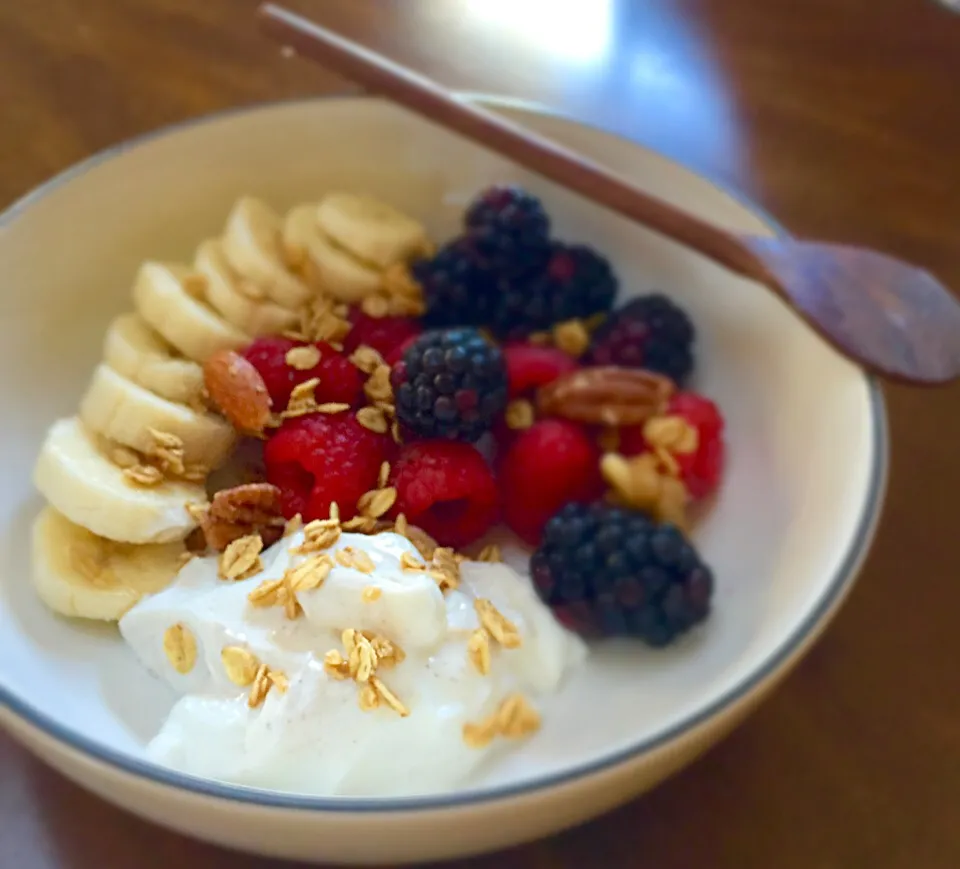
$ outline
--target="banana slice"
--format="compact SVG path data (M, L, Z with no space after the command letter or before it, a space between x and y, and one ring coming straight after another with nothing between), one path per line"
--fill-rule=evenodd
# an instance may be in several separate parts
M177 574L182 564L183 543L137 545L113 542L97 536L72 522L48 505L35 519L32 529L32 578L39 597L51 609L66 616L115 622L142 598L165 588Z
M238 349L250 343L249 336L225 321L200 300L206 288L206 279L187 267L149 262L142 264L136 279L133 294L137 310L144 320L167 341L190 359L202 363L217 351L225 349Z
M316 219L317 207L312 205L301 205L293 209L287 214L284 224L284 243L293 249L304 251L308 261L308 270L312 283L338 299L348 303L354 303L380 290L383 281L380 272L362 263L337 245L322 232Z
M108 327L103 350L105 363L118 373L162 397L182 404L193 404L199 400L204 386L202 367L193 361L175 357L173 349L134 312L118 316Z
M408 260L427 247L428 241L426 230L421 224L389 205L370 197L347 193L330 193L320 202L315 218L322 232L340 247L362 261L382 270L395 263Z
M174 435L183 441L184 463L202 465L213 470L222 465L235 443L235 432L229 424L213 414L197 412L187 406L171 402L152 393L104 365L100 365L95 371L88 389L81 402L79 414L81 421L93 432L113 442L129 447L148 455L156 446L149 429Z
M165 481L155 486L141 487L128 482L121 469L105 455L96 439L81 424L77 417L56 421L48 431L34 469L34 483L44 497L72 522L103 538L130 543L168 542L184 539L197 524L185 508L188 503L204 504L207 494L202 486L185 482Z
M253 197L242 197L235 205L228 218L222 241L224 254L232 268L243 277L260 286L273 301L287 308L295 308L305 303L312 295L310 288L286 268L281 242L282 220L266 203Z
M298 323L298 315L293 311L270 301L257 301L244 294L238 285L239 277L231 268L223 252L221 241L209 239L198 247L194 264L196 269L207 278L206 297L209 304L230 323L251 336L274 335L293 328Z

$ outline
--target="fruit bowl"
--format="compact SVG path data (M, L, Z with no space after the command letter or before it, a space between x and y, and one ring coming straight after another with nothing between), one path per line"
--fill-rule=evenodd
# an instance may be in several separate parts
M9 292L3 297L3 379L11 407L6 440L0 623L6 653L0 665L0 723L45 761L96 794L157 823L220 844L279 857L360 863L417 861L466 855L533 839L588 819L652 787L704 751L743 719L803 656L843 602L869 545L882 501L887 455L884 407L875 383L829 348L766 290L732 276L692 252L643 230L377 99L348 98L269 105L206 118L124 144L68 170L11 208L3 218L0 269ZM558 233L594 246L613 260L624 297L660 290L682 304L698 327L696 388L717 401L727 418L728 463L723 488L696 525L694 540L716 575L713 616L705 624L662 651L619 640L597 644L567 686L543 705L543 731L465 790L400 797L334 797L265 790L182 774L149 762L143 750L174 701L168 687L146 675L114 627L59 619L41 605L30 582L29 529L42 503L31 482L31 469L45 432L55 419L71 415L100 356L104 329L128 307L133 279L142 260L188 259L199 240L216 234L236 197L252 193L284 210L333 188L369 192L423 221L434 240L454 235L465 205L476 191L494 182L517 183L542 197ZM490 101L491 106L627 175L645 189L728 229L770 235L782 231L761 213L699 176L637 145L531 107Z

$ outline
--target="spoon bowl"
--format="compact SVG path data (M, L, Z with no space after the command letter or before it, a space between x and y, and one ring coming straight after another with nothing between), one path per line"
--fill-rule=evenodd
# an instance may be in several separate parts
M762 282L778 290L785 300L834 347L889 380L919 385L947 384L960 374L960 305L930 273L881 253L855 247L782 238L742 237L742 242L768 273Z

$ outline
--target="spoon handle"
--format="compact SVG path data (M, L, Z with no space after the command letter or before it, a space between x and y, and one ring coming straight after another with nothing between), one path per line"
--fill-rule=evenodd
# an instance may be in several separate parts
M760 260L735 236L636 188L626 180L595 163L500 116L459 99L433 81L410 70L285 9L269 3L259 8L263 28L267 34L372 92L382 94L393 101L504 156L530 170L701 253L738 274L768 284L772 278Z

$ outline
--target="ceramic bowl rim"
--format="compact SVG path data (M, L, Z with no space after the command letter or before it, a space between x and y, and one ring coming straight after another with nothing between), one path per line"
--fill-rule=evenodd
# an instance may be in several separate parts
M879 521L885 494L889 449L885 402L877 379L864 372L868 390L874 458L862 513L840 565L807 617L754 672L709 704L661 732L618 751L561 771L537 776L521 782L466 791L407 797L326 797L272 791L193 776L150 763L99 744L19 698L9 689L0 684L0 703L24 723L91 760L154 784L249 806L326 813L404 813L455 809L527 796L591 777L628 763L684 737L745 698L781 669L816 631L853 584ZM218 122L240 115L291 106L335 102L355 102L372 98L365 95L323 95L249 103L175 122L111 145L72 165L20 197L0 214L0 232L47 194L129 150L201 125ZM692 173L749 210L780 237L790 235L776 219L736 190L645 145L531 101L472 92L461 92L459 96L495 107L557 118L626 142Z

